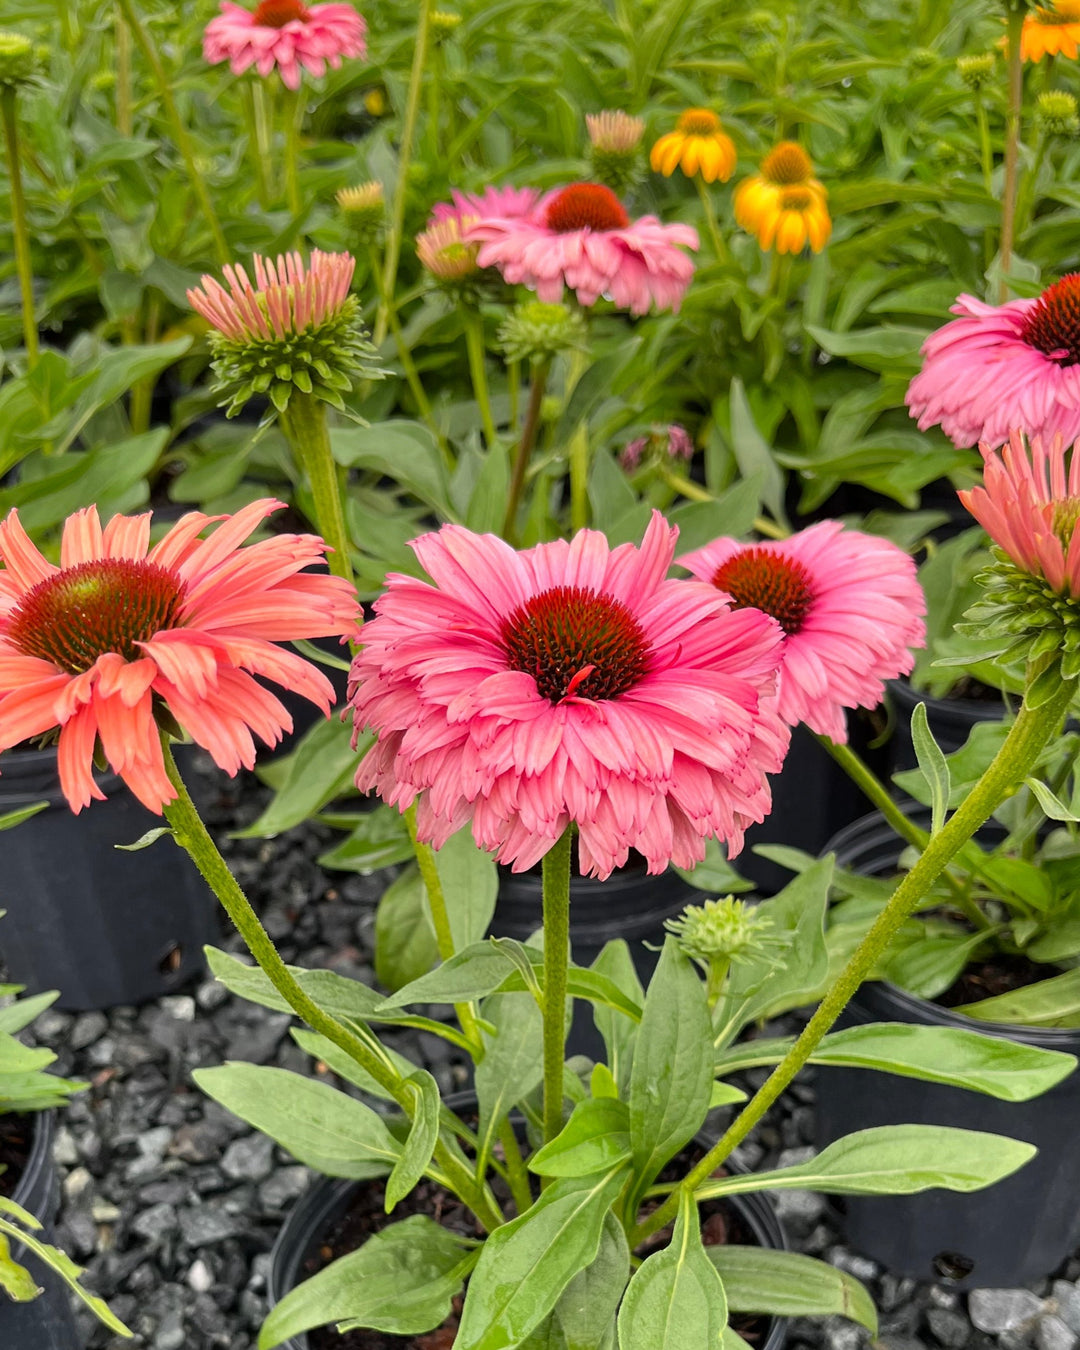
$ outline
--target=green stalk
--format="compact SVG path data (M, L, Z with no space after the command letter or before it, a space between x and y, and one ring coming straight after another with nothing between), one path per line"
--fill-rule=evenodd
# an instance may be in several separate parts
M417 832L417 810L415 802L404 813L406 823L420 875L427 895L440 960L446 962L454 956L456 950L442 883L431 846L419 840ZM453 1005L462 1031L474 1048L473 1059L482 1058L484 1046L477 1022L475 1009L471 1003Z
M416 42L408 89L393 202L390 231L387 240L382 292L373 335L374 346L380 347L385 339L389 320L389 307L394 301L404 222L409 175L419 108L428 41L431 14L435 6L435 0L421 0Z
M1007 23L1008 97L1006 120L1000 259L999 303L1006 303L1009 293L1007 276L1011 263L1015 236L1018 177L1018 152L1023 92L1023 72L1020 47L1025 5L1010 4Z
M1016 228L1018 233L1023 233L1031 222L1035 206L1038 181L1050 143L1051 138L1040 131L1031 168L1025 173L1019 189L1016 211Z
M515 540L517 515L531 454L539 426L543 398L550 362L544 361L537 364L533 370L529 402L522 434L516 450L502 532L505 539L512 544Z
M117 129L123 137L130 138L133 134L133 120L131 66L131 34L122 12L118 8L115 18L116 84L115 94Z
M185 163L190 183L198 201L200 209L212 235L215 255L222 267L230 261L229 250L206 185L197 167L191 138L180 116L169 79L156 48L135 10L133 0L117 0L131 32L154 76L160 98L170 124L176 145Z
M985 104L981 92L976 92L975 97L976 115L979 133L981 163L985 188L988 196L992 196L993 162L993 157L988 118Z
M245 109L248 126L248 145L255 181L257 198L261 209L268 210L271 204L270 188L267 171L267 166L270 160L270 149L262 81L248 80L245 86Z
M688 1174L664 1204L635 1229L630 1238L631 1249L672 1220L677 1212L680 1190L692 1193L720 1166L761 1119L809 1059L862 982L876 967L895 935L959 849L968 842L1001 803L1021 786L1068 708L1074 685L1063 680L1051 698L1034 710L1024 705L997 755L961 805L939 832L931 837L919 860L905 877L816 1010L798 1040L718 1142Z
M0 115L2 119L6 154L9 169L12 222L16 267L20 289L22 326L27 358L27 367L32 370L38 362L39 347L34 304L32 267L26 206L21 176L16 105L16 89L12 86L4 86L0 91Z
M286 205L294 221L300 215L301 203L298 176L299 148L299 135L304 109L300 89L294 91L283 90L282 106L284 127L284 168Z
M499 1128L498 1137L505 1155L507 1177L513 1199L519 1214L525 1213L531 1206L533 1201L528 1172L512 1124L508 1118L504 1118Z
M485 363L485 348L482 315L469 306L462 306L462 313L470 373L475 397L479 406L486 444L489 449L496 445L498 438L492 413Z
M699 502L712 502L717 500L714 494L668 465L662 465L660 471L662 477L667 484L689 500ZM783 539L789 537L789 532L765 517L759 516L754 519L753 527L758 533L773 539Z
M330 571L352 583L351 548L346 527L337 467L333 458L324 401L294 388L285 411L281 413L282 426L302 470L306 473L314 500L315 526L332 550L327 559Z
M563 1074L565 1053L572 827L568 826L559 840L544 857L542 865L544 959L543 1048L543 1109L544 1141L549 1142L561 1132L563 1125Z
M589 439L586 425L581 422L572 435L569 447L570 501L571 529L576 532L589 526L588 484L589 456Z
M729 253L720 231L714 208L705 183L700 174L695 174L694 179L704 212L707 226L709 231L717 261L724 262L729 261Z
M173 758L167 734L161 734L165 769L178 796L163 809L177 843L187 852L236 927L254 959L287 1004L311 1029L327 1038L367 1071L394 1099L410 1119L415 1109L413 1093L389 1060L380 1053L377 1040L373 1044L324 1011L304 990L280 955L219 852L197 812ZM442 1141L435 1148L434 1159L454 1190L472 1209L488 1231L504 1221L492 1199L478 1185L466 1166Z

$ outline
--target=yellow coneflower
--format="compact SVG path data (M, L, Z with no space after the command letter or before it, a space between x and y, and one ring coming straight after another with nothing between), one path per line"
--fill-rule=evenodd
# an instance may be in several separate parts
M825 246L831 232L831 221L827 207L827 191L814 174L813 165L808 155L796 142L780 142L762 161L759 174L751 176L739 184L733 199L736 222L749 233L755 235L764 251L775 248L778 253L799 252L807 243L817 253Z
M684 111L680 116L675 130L660 137L653 145L650 156L651 168L669 178L678 166L691 179L699 173L706 182L727 181L734 171L738 159L734 143L721 127L720 119L710 109L695 108Z
M1053 7L1038 7L1025 17L1021 33L1020 49L1021 59L1026 62L1038 62L1045 56L1064 55L1067 59L1076 60L1080 49L1080 0L1061 0Z

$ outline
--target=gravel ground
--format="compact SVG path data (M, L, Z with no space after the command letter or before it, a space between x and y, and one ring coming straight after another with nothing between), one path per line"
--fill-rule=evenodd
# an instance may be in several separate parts
M89 1079L93 1085L63 1111L55 1147L63 1191L55 1238L88 1269L87 1281L137 1333L133 1343L111 1338L89 1317L82 1320L87 1350L217 1350L251 1350L264 1312L268 1253L285 1214L311 1181L311 1172L194 1089L190 1070L234 1058L311 1073L311 1062L288 1037L289 1017L239 1002L210 980L144 1007L78 1014L47 1012L36 1025L36 1038L59 1053L58 1072ZM945 1350L1075 1350L1080 1344L1080 1257L1070 1260L1056 1278L1029 1289L976 1291L970 1295L893 1276L840 1243L825 1198L805 1192L779 1192L779 1208L795 1247L844 1268L870 1285L883 1319L877 1346L890 1350L941 1347ZM226 833L255 819L267 794L253 779L234 782L217 777L206 762L207 821L287 960L375 982L371 964L375 904L387 878L324 873L315 861L330 835L311 825L271 841L226 839ZM811 1079L800 1080L740 1152L750 1166L800 1162L812 1153L814 1091ZM860 1350L870 1339L859 1327L839 1317L793 1324L792 1350ZM386 1037L402 1052L430 1068L445 1091L464 1086L464 1070L448 1061L439 1039L407 1030ZM221 942L228 950L242 950L234 934Z

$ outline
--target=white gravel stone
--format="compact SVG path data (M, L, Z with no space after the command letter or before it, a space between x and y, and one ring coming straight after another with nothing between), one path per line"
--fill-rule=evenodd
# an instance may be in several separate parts
M998 1334L1019 1329L1037 1317L1043 1309L1043 1301L1028 1289L976 1289L969 1295L969 1314L974 1325L978 1330L991 1334Z
M1036 1327L1035 1338L1038 1350L1075 1350L1078 1339L1077 1334L1058 1316L1052 1314L1041 1317Z
M187 1283L196 1294L208 1292L214 1283L214 1276L207 1264L200 1258L195 1261L190 1268L187 1275Z
M1055 1280L1052 1287L1052 1298L1056 1306L1057 1316L1074 1332L1080 1334L1080 1288L1066 1280Z

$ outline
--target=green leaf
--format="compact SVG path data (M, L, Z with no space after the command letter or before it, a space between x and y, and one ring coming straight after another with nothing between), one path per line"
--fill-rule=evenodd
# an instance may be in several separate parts
M749 533L759 512L761 475L755 474L750 477L743 477L733 486L717 496L713 501L684 503L667 513L669 523L679 528L679 553L683 554L704 546L721 536L736 537Z
M28 1026L59 997L59 991L52 990L43 992L20 1000L0 1009L0 1032L14 1034ZM19 992L17 988L11 992Z
M618 1307L630 1273L630 1255L624 1230L614 1214L609 1211L605 1216L600 1245L596 1258L567 1285L557 1304L553 1315L560 1327L567 1350L605 1350L613 1341L612 1334Z
M931 834L936 834L944 824L950 796L950 771L944 755L929 729L925 703L919 702L911 715L910 732L917 760L930 789L932 814Z
M543 1024L539 1008L530 993L491 994L481 1007L482 1018L493 1026L494 1034L483 1033L485 1052L475 1070L475 1083L479 1106L478 1137L478 1158L489 1159L498 1128L512 1107L536 1087L543 1075Z
M438 945L431 921L425 888L417 867L413 864L405 868L382 894L376 911L375 932L375 970L378 981L391 990L398 990L427 975L438 959Z
M596 1029L603 1038L606 1049L608 1067L616 1083L622 1087L629 1084L630 1070L637 1033L637 1025L625 1016L602 1004L595 1004L592 1013ZM612 939L607 942L593 962L592 970L611 979L621 991L640 1006L644 1001L644 994L627 943L621 939Z
M290 1033L294 1041L311 1057L327 1066L331 1071L368 1094L389 1102L396 1100L390 1091L385 1088L353 1059L350 1055L325 1037L306 1028L294 1027ZM382 1045L383 1053L389 1057L402 1078L409 1079L421 1071L418 1066L388 1045Z
M1032 1026L1080 1026L1080 966L1064 973L1011 992L958 1007L954 1010L976 1019L998 1023Z
M173 836L173 831L170 826L153 828L145 833L132 844L117 844L113 846L122 851L140 851L150 846L163 836Z
M319 865L326 868L352 871L365 875L391 865L412 860L414 852L403 818L396 808L380 804L373 809L357 815L349 836L319 857Z
M336 718L329 718L318 722L306 733L297 747L288 758L288 768L282 785L265 810L253 824L232 836L238 838L273 837L302 823L352 786L360 754L351 747L351 728Z
M1052 820L1075 823L1080 822L1080 818L1053 793L1049 787L1034 777L1028 777L1024 780L1027 787L1032 791L1045 815Z
M441 1102L438 1084L427 1070L418 1070L407 1078L405 1085L412 1093L415 1110L401 1156L394 1165L386 1185L385 1207L388 1213L409 1193L422 1177L429 1166L439 1135Z
M48 1048L35 1048L24 1045L11 1035L0 1033L0 1075L34 1072L56 1061L56 1055Z
M816 326L808 326L806 332L829 355L846 358L871 370L906 376L918 373L920 349L927 335L923 329L887 326L857 329L844 333L833 332Z
M335 461L346 467L370 469L393 480L427 504L436 508L442 518L452 520L454 516L449 497L449 489L443 457L430 430L421 424L404 420L393 420L364 427L335 428L330 434Z
M869 1128L837 1140L808 1162L781 1169L708 1181L697 1192L698 1200L760 1189L810 1189L832 1194L911 1194L936 1187L966 1193L982 1189L1018 1170L1038 1152L1033 1145L993 1134L933 1125L909 1124Z
M450 837L434 855L442 887L455 948L459 951L482 940L493 918L498 890L498 870L493 856L479 848L472 837L471 827L466 826Z
M286 1070L231 1061L222 1066L194 1071L193 1076L201 1090L255 1128L269 1135L302 1162L330 1176L363 1179L385 1175L403 1157L402 1148L377 1113L354 1098L323 1083Z
M629 1124L635 1175L634 1188L627 1205L628 1212L634 1212L641 1195L669 1159L698 1132L708 1111L713 1075L709 1012L704 986L688 958L669 934L649 986L635 1046L629 1093Z
M740 876L733 866L726 859L719 841L712 838L707 844L704 859L691 869L674 868L678 875L697 889L708 892L713 895L723 895L752 890L754 884Z
M878 1328L877 1313L871 1296L861 1283L845 1271L811 1257L762 1247L721 1244L704 1249L722 1278L729 1307L732 1311L786 1317L818 1317L841 1315L859 1323L876 1336Z
M777 463L772 450L758 428L742 382L737 376L732 378L730 388L730 419L732 447L742 478L757 478L760 483L759 493L775 519L782 524L787 523L784 507L785 475Z
M680 1191L680 1205L672 1239L666 1248L649 1256L634 1274L626 1290L618 1316L619 1350L716 1350L727 1321L727 1303L722 1279L702 1246L696 1204L685 1191Z
M529 1211L495 1230L486 1240L469 1286L454 1350L505 1350L527 1337L552 1310L570 1281L597 1258L608 1212L628 1176L624 1166L618 1165L598 1177L559 1179L547 1188Z
M4 813L0 815L0 831L12 828L48 808L50 802L42 801Z
M39 431L42 439L57 438L56 453L61 454L69 448L96 413L112 404L141 380L157 375L187 352L192 343L192 337L185 336L171 341L142 346L134 345L109 350L96 362L94 379L77 401L71 414L54 420L54 424Z
M15 1303L24 1303L32 1301L40 1295L43 1291L26 1268L13 1259L7 1237L0 1233L0 1289Z
M338 1321L402 1336L423 1334L440 1326L450 1314L452 1299L461 1293L464 1278L478 1256L453 1234L425 1215L414 1215L379 1231L358 1249L339 1258L289 1292L273 1308L263 1324L258 1339L258 1350L269 1350L316 1327Z
M610 1097L588 1098L576 1106L560 1134L537 1151L529 1160L529 1169L541 1176L588 1176L593 1175L631 1157L628 1108L625 1103Z
M411 981L379 1005L378 1012L390 1011L414 1003L462 1003L480 999L497 990L514 970L513 962L498 946L487 942L478 942L460 951L434 970Z

